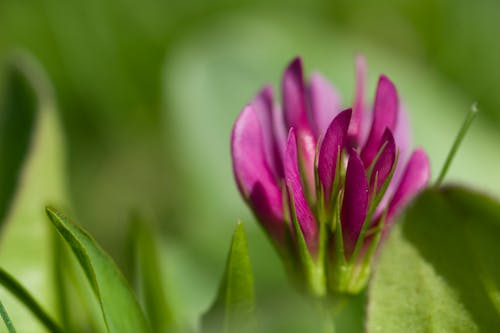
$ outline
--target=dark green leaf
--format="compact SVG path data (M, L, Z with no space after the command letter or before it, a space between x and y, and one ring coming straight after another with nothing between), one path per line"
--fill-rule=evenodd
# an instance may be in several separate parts
M12 61L5 67L4 80L5 88L2 97L2 102L0 116L0 220L2 224L17 187L18 180L29 148L38 109L37 92L34 87L34 82L29 78L23 65L17 59Z
M100 304L103 316L108 332L113 333L122 333L131 332L135 333L150 332L149 328L138 303L128 285L112 260L96 243L86 232L76 225L71 222L64 216L52 208L47 208L47 214L58 231L73 251L77 258Z
M160 255L156 239L148 225L141 219L136 217L132 222L130 236L132 244L131 245L133 263L132 264L134 270L133 275L134 283L138 291L138 296L144 307L145 312L150 322L154 332L167 332L175 329L175 320L170 306L165 295L165 291L163 285L163 280L160 261Z
M253 275L249 258L245 231L242 222L238 223L234 232L230 249L226 265L226 269L215 301L211 308L205 315L203 319L203 332L251 332L255 324L254 314L255 300Z
M407 212L403 224L396 228L385 245L370 289L368 319L369 332L494 332L500 327L500 268L498 264L498 254L500 250L500 203L484 195L461 188L448 187L440 189L430 189L424 192Z

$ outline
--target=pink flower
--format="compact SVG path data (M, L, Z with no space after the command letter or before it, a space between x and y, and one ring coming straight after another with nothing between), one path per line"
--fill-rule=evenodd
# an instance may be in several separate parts
M304 239L310 261L324 273L323 264L325 255L335 268L342 264L353 268L364 256L372 254L380 235L392 224L394 218L413 197L427 185L430 177L430 168L427 154L421 149L409 150L409 127L406 115L401 107L395 86L385 75L380 76L372 109L365 104L365 64L363 58L358 57L356 63L356 93L353 108L342 110L340 98L328 81L318 74L313 74L307 86L304 81L301 58L294 59L285 70L282 81L282 108L275 103L271 86L264 87L249 105L244 108L235 123L232 131L231 146L234 175L240 191L260 222L282 253L295 258L300 257L300 240ZM344 291L356 291L359 287L342 287L338 277L333 279L333 289Z

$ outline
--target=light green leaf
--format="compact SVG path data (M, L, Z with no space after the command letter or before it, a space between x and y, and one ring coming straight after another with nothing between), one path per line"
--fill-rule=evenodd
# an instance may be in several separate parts
M166 297L163 282L160 260L157 241L150 228L142 219L136 217L132 222L130 230L132 261L134 283L140 300L154 332L163 332L174 331L176 324L172 309Z
M124 278L113 261L96 243L87 233L53 208L48 207L46 210L50 219L60 234L73 251L79 262L100 304L102 313L108 332L113 333L122 333L131 332L135 333L150 332L149 328L138 303Z
M34 59L25 54L18 53L12 56L5 67L3 84L4 90L2 108L0 112L0 211L2 230L0 246L0 260L2 267L18 279L52 316L56 317L57 303L54 296L54 265L51 248L54 233L47 224L43 209L48 202L63 204L66 202L63 143L55 108L53 95L46 75ZM42 325L36 321L26 308L2 289L0 296L19 332L46 332Z
M254 314L255 300L253 275L249 257L245 230L242 222L238 223L234 232L223 278L219 288L217 297L211 308L203 317L203 332L251 332L255 324Z
M46 312L27 290L12 276L2 269L0 267L0 284L5 288L11 292L25 307L31 311L31 312L48 331L56 333L64 332L63 331Z
M500 204L487 196L458 187L449 187L440 189L430 189L424 192L407 212L403 222L392 233L384 247L370 289L368 312L368 332L494 332L500 325L500 268L497 260L500 249Z

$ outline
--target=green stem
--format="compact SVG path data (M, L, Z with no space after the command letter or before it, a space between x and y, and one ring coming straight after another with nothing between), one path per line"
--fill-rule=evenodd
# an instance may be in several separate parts
M478 112L476 102L471 107L470 111L468 112L462 125L457 135L443 167L435 184L436 187L440 186L446 175L453 159L457 152L459 147Z
M331 310L327 300L324 299L319 302L319 310L321 314L322 320L322 327L321 332L324 333L335 333L334 317L335 317Z

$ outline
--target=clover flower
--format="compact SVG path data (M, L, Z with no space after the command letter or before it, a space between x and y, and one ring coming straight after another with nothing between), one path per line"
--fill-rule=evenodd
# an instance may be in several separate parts
M272 88L266 85L249 104L244 107L232 129L231 148L234 173L239 190L284 259L287 266L314 295L321 296L327 292L356 293L363 289L369 277L372 259L380 240L393 222L394 218L411 199L428 184L430 176L430 168L427 155L421 148L410 152L408 119L400 104L395 86L386 76L380 75L372 108L365 103L365 61L360 56L356 60L356 86L353 107L343 111L338 93L320 74L313 74L308 85L304 81L302 62L300 58L294 59L285 70L282 80L282 107L275 103Z

